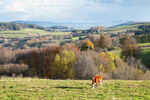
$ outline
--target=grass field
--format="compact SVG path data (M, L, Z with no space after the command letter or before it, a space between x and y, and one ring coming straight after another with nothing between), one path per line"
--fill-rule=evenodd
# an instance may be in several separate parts
M143 48L141 51L141 57L142 63L149 67L150 65L150 48Z
M54 80L42 79L22 78L24 79L18 78L4 78L0 79L0 100L113 100L140 100L150 100L150 81L141 81L121 80L104 80L103 83L103 88L100 88L100 86L94 89L91 88L91 80Z
M140 43L137 45L142 46L150 46L150 43Z
M107 28L109 29L104 32L108 33L113 33L124 32L128 30L137 30L138 26L142 25L144 24L135 24L131 25L125 25L112 28Z
M70 33L68 32L50 32L43 30L38 29L28 28L29 29L24 29L16 31L11 30L9 31L0 31L0 37L7 37L12 38L19 37L17 38L29 37L36 36L51 35L66 35Z

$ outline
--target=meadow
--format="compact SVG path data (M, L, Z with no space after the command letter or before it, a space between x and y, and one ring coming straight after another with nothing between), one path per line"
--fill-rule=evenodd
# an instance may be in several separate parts
M128 30L137 30L138 26L142 25L144 24L134 24L132 25L127 25L119 26L111 28L109 28L103 32L107 33L113 33L124 32Z
M34 36L38 36L51 35L56 35L54 36L61 35L66 35L70 33L71 32L49 32L44 30L29 28L20 30L16 31L14 30L4 31L0 31L0 37L16 38L30 37Z
M100 86L94 89L91 88L91 80L52 80L48 79L28 78L14 78L2 77L0 80L0 100L110 100L114 99L119 100L150 100L150 81L145 81L139 80L141 81L129 80L103 80L103 88L100 87Z
M150 43L139 43L138 46L150 46Z

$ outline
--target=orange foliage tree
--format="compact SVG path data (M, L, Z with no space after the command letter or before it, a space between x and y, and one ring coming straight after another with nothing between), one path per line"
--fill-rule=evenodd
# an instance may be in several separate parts
M121 54L123 58L124 56L125 60L127 57L135 56L134 57L138 55L139 53L139 48L135 40L129 37L126 37L121 48L122 48Z
M112 40L109 35L101 35L99 40L98 43L98 47L104 49L110 47L112 44Z
M90 40L86 39L87 40L82 40L81 43L81 51L90 50L94 50L95 49L93 44Z

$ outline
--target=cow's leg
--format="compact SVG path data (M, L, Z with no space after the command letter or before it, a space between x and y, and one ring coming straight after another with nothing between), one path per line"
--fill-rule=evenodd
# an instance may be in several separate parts
M94 89L94 84L96 83L92 84L92 89Z
M101 87L102 89L102 81L100 81Z
M96 82L96 87L97 87L99 83L97 79Z

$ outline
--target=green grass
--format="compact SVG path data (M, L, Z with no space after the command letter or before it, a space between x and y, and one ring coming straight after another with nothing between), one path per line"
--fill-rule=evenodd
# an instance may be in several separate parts
M60 35L66 35L70 33L68 32L50 32L43 30L38 29L28 28L29 29L24 29L16 31L12 30L8 31L0 31L0 37L7 37L12 38L19 37L17 38L29 37L36 36L51 35L57 35L55 36Z
M18 78L4 78L0 79L0 100L111 100L114 98L116 98L118 100L150 100L150 81L143 81L115 80L104 80L103 83L103 88L100 88L100 86L94 89L91 88L91 80L53 80L43 79L23 78L24 79Z
M117 48L113 50L108 51L111 52L114 54L120 55L121 53L121 48Z
M141 49L141 59L143 64L150 68L149 65L150 67L150 48L145 48Z
M142 46L150 46L150 43L140 43L137 45Z
M72 40L76 41L74 40L79 40L80 37L72 37ZM87 37L85 36L81 36L81 38Z
M142 25L144 24L136 24L132 25L128 25L120 26L112 28L108 28L105 32L106 33L113 33L124 32L128 30L137 30L138 26Z

